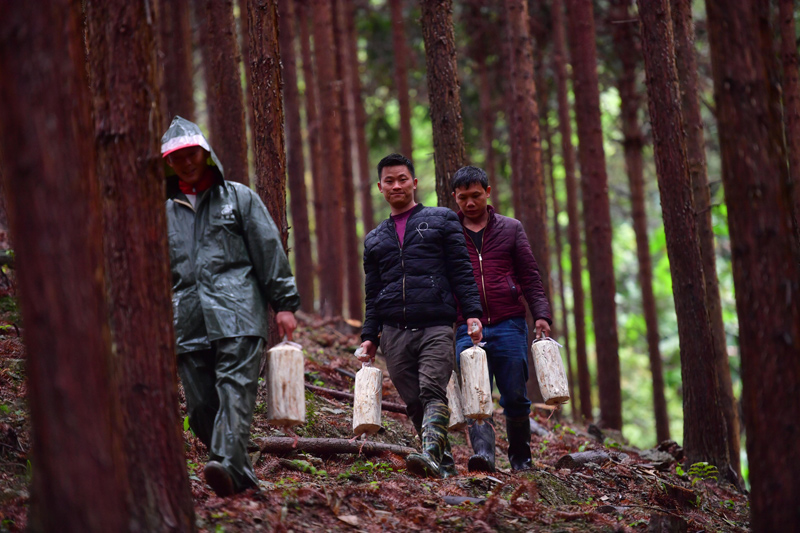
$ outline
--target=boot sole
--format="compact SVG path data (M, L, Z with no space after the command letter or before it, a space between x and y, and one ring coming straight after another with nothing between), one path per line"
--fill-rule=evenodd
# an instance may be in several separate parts
M479 471L480 472L495 472L494 465L491 465L488 460L484 457L477 455L471 457L468 461L468 471L473 472Z
M423 458L418 456L416 457L410 455L406 461L406 467L409 472L419 477L426 478L440 478L441 476L438 468L436 468Z
M234 490L233 481L230 475L224 467L219 463L214 461L207 464L204 469L204 476L207 483L219 497L227 497L234 494Z

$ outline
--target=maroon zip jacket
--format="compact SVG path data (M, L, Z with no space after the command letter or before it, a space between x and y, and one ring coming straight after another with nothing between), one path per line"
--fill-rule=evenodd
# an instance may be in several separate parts
M542 284L537 263L522 225L518 220L496 214L492 206L487 206L489 213L489 219L483 234L482 252L479 257L476 245L466 231L462 229L473 268L473 273L479 290L483 312L482 324L492 325L513 317L526 317L526 311L522 299L523 295L535 320L544 319L552 324L550 306ZM458 306L458 324L466 323ZM463 226L464 214L457 212Z

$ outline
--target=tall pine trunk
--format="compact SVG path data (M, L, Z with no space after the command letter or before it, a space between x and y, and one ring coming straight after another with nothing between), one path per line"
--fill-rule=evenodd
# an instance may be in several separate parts
M394 56L394 73L400 116L400 146L403 155L413 160L413 151L411 125L411 109L409 95L407 56L408 54L406 43L405 28L403 13L403 0L389 0L391 13L392 33Z
M359 193L361 200L361 208L364 236L375 227L374 214L371 191L373 187L373 181L369 163L369 151L366 139L366 129L367 119L362 96L362 88L359 70L357 34L355 25L356 19L356 9L355 4L351 4L347 11L347 44L349 51L352 98L355 109L355 133L358 156ZM411 158L411 153L406 156ZM359 266L359 271L364 267Z
M732 252L733 274L740 333L742 397L751 487L752 530L758 532L793 530L800 519L800 467L793 457L800 439L800 403L796 398L800 385L800 296L800 247L792 229L791 203L778 94L770 84L768 62L773 60L769 28L759 16L760 3L750 0L707 0L708 26L722 160L722 178L725 189Z
M593 7L591 0L567 0L569 25L568 29L572 61L575 98L575 111L578 129L579 147L578 155L581 169L588 267L591 281L591 294L597 356L597 375L602 426L613 429L622 429L620 372L615 301L616 289L613 265L612 236L607 178L599 102L599 90L596 66L597 60Z
M702 274L703 266L697 234L682 117L679 85L674 57L674 48L668 0L639 1L642 43L648 91L650 117L653 130L657 171L679 334L683 391L684 427L684 446L688 464L704 461L716 465L723 474L728 474L729 462L726 425L719 407L720 402L714 357L707 357L715 348L708 311L703 304L705 297L705 286Z
M326 264L324 257L328 249L328 228L323 208L321 180L322 148L320 138L320 123L318 109L317 86L309 28L308 10L310 0L298 0L295 4L298 24L302 58L307 132L309 149L308 149L312 180L314 219L314 224L316 239L317 261L315 272L318 282L319 292L322 293L323 273L323 268ZM322 302L322 296L320 296L320 307Z
M312 0L314 35L314 51L317 69L317 79L319 92L322 157L324 162L325 176L320 175L320 194L324 193L323 210L324 218L323 223L329 236L328 247L320 258L322 313L326 316L341 316L343 309L344 269L345 257L341 243L344 238L343 185L342 123L341 118L341 94L342 88L337 77L337 63L333 32L334 24L332 4L333 0ZM324 182L325 190L321 189Z
M254 185L257 193L267 208L279 231L284 251L288 249L288 223L286 211L286 155L284 142L281 62L279 50L277 0L246 0L249 35L249 51L250 67L247 71L250 78L248 82L253 108L253 130L255 173ZM274 310L270 307L268 311L269 321L269 345L275 345L281 341L277 326Z
M293 0L278 1L280 51L283 79L283 97L286 121L285 126L287 146L287 168L290 196L290 207L294 232L295 275L301 300L302 309L308 313L314 310L314 268L311 252L310 230L308 210L308 202L305 179L305 168L296 63Z
M351 65L347 35L346 11L348 2L341 0L334 0L334 35L337 54L337 77L341 86L339 115L341 119L342 142L343 180L342 184L344 217L344 248L347 288L347 306L349 318L361 321L363 317L362 303L363 285L361 278L362 266L356 230L355 198L352 132L350 119L355 115L352 100L352 79L350 71Z
M161 88L166 107L162 116L162 125L165 130L174 116L178 115L190 120L194 120L192 45L191 33L190 0L160 0L158 18L160 33L161 64L163 68L163 75Z
M133 529L152 531L195 531L194 512L178 415L178 400L168 247L165 227L163 162L160 156L159 132L153 130L151 124L162 124L158 102L157 19L147 13L145 4L124 1L90 1L85 3L88 32L88 57L94 100L95 136L98 175L101 181L107 284L112 335L119 368L117 385L121 402L125 456L133 501L132 514ZM124 27L137 28L130 33L111 30ZM136 176L136 187L131 187L131 176Z
M420 0L422 15L421 19L426 56L427 76L433 137L436 186L438 205L455 209L456 205L452 196L451 179L455 172L464 165L466 160L462 121L459 83L457 73L456 50L452 16L452 0Z
M783 72L782 90L785 127L785 135L787 142L788 158L790 171L789 175L793 185L793 193L795 225L796 232L800 223L800 72L798 72L798 42L794 14L795 0L779 0L779 9L781 40L781 53Z
M713 226L711 216L711 206L706 164L704 131L698 96L697 63L694 42L694 32L690 0L671 0L671 11L675 44L675 53L681 90L681 101L686 139L689 172L692 183L695 217L702 259L706 291L705 302L711 322L714 341L714 357L718 378L719 394L728 432L729 456L732 468L739 476L740 470L740 435L738 408L733 392L727 352L727 340L723 321L717 273Z
M55 0L44 9L35 2L12 2L5 5L0 22L0 141L4 155L4 187L14 241L22 314L25 325L27 394L31 415L33 468L29 531L105 532L126 530L130 524L129 491L119 419L120 415L114 376L104 277L101 209L80 10L73 1Z
M653 401L657 442L662 442L670 438L669 421L664 391L664 385L659 340L658 318L652 280L652 264L647 226L643 156L644 139L639 123L640 97L636 86L637 66L640 57L639 44L636 34L635 20L629 10L630 0L612 0L610 10L610 21L613 28L615 48L622 65L618 86L621 102L621 117L625 160L630 188L633 225L636 238L640 285L652 381Z
M579 201L575 173L575 155L572 143L572 132L568 94L568 79L566 65L565 27L562 0L553 0L551 13L552 17L554 48L554 71L557 84L558 112L567 199L567 211L569 219L568 234L570 253L570 269L576 344L576 360L579 394L580 412L585 421L592 421L591 377L589 373L586 346L584 292L582 281L582 252L580 234Z
M200 40L207 87L206 95L211 143L223 166L226 180L250 184L247 162L247 143L243 95L239 65L239 48L236 35L232 0L204 0L199 15L203 20L202 31Z

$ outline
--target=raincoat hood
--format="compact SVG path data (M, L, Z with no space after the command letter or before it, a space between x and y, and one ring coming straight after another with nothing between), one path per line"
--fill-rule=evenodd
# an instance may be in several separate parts
M168 129L162 137L161 142L161 152L162 158L177 150L192 146L199 146L210 152L210 157L207 163L211 166L216 166L222 176L224 176L224 170L219 160L198 125L190 121L179 116L175 116ZM166 174L168 177L174 175L174 171L167 164Z

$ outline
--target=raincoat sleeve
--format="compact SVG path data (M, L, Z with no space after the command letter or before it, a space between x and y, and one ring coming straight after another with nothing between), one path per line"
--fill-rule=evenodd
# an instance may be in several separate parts
M461 307L464 318L481 318L483 313L477 286L474 276L471 261L466 247L463 228L457 215L453 211L448 210L445 223L444 236L445 254L450 285Z
M255 193L248 189L240 197L240 211L244 237L255 273L264 296L276 312L298 310L300 306L300 299L288 259L282 245L278 229L265 206Z
M515 274L518 279L534 320L544 319L552 325L552 320L548 298L544 291L543 285L537 262L534 256L527 236L521 223L517 222L517 227L515 237L516 244L513 258Z
M365 275L365 301L366 305L365 314L365 320L363 324L361 337L363 342L369 340L378 345L378 335L381 324L377 314L374 302L381 288L381 282L378 264L376 260L370 252L370 246L365 243L364 252L363 263Z

